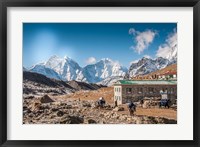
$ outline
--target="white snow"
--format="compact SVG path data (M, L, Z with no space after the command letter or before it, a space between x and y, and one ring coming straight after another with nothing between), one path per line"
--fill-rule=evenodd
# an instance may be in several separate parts
M63 58L56 56L55 55L51 57L45 62L37 64L30 68L29 71L39 73L51 78L67 81L69 81L73 80L86 82L91 83L101 83L105 85L109 85L116 81L117 79L121 79L128 73L130 78L131 77L138 75L143 75L164 68L169 65L177 62L177 46L174 46L174 47L170 53L165 57L167 58L160 57L153 59L144 57L141 59L132 63L130 66L129 70L125 67L121 66L119 62L115 61L112 60L108 58L104 58L94 64L90 64L84 67L80 67L78 63L70 58L66 56Z
M105 58L94 64L92 64L88 65L83 68L79 66L77 62L66 56L64 58L60 58L60 57L53 55L55 56L50 57L49 60L43 63L37 64L30 69L30 71L39 73L47 76L48 77L57 79L61 79L65 81L69 81L74 80L87 82L92 83L96 83L101 81L109 77L121 76L125 76L125 75L128 70L128 69L122 66L117 62L112 61L111 59Z
M61 80L61 77L57 74L59 73L57 73L53 70L49 68L45 67L45 65L39 64L34 66L28 71L39 73L44 75L50 78L55 78L53 79Z
M170 64L175 63L176 63L176 57L172 58L175 60L173 62L169 62L171 61L165 58L159 57L155 59L147 58L143 57L142 59L137 62L131 64L130 68L129 69L129 73L130 77L133 77L137 75L144 75L157 70L164 68Z
M89 65L83 68L85 75L86 78L88 82L95 82L93 83L99 82L107 78L112 77L121 76L125 76L126 72L128 71L127 68L126 68L122 66L117 62L112 61L111 59L105 58L103 60L102 58L99 62L95 63L97 64Z

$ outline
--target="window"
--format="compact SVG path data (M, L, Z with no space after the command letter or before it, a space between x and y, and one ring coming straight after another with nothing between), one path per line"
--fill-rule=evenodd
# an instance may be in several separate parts
M118 92L118 88L116 88L116 92Z
M153 93L154 89L155 88L149 87L148 90L149 88L149 93Z
M137 90L140 95L143 91L143 88L138 88Z
M132 91L132 89L130 88L126 88L126 93L131 93Z
M174 88L171 88L170 92L171 90L171 93L174 93Z

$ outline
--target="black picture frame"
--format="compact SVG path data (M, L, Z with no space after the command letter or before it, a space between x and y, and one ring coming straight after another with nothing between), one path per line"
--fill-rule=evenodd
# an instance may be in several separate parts
M0 82L0 144L2 146L71 146L75 147L82 146L143 146L141 147L149 146L156 147L160 146L173 147L198 147L200 138L199 137L199 132L200 132L198 124L200 123L199 118L200 118L199 111L199 86L199 78L200 52L199 54L200 44L199 36L200 34L200 4L199 0L0 0ZM72 6L81 7L193 7L193 32L194 36L193 41L194 45L193 50L194 54L193 65L193 81L194 85L193 96L193 134L193 141L182 140L184 141L174 140L160 140L162 141L154 140L150 141L146 140L138 141L130 140L124 141L120 140L116 141L108 140L110 141L98 140L88 140L82 141L78 140L72 141L73 140L63 141L59 141L51 140L53 141L39 140L34 141L14 140L7 140L7 73L7 12L7 8L10 7L66 7L64 6L74 7Z

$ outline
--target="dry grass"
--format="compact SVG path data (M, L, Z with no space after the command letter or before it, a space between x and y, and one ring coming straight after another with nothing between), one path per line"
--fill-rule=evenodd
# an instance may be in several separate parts
M58 99L73 99L88 100L98 100L100 96L101 97L104 97L107 103L113 103L114 90L113 87L109 87L107 88L102 88L97 90L83 91L78 91L72 94L69 94L61 96L56 96L53 98Z

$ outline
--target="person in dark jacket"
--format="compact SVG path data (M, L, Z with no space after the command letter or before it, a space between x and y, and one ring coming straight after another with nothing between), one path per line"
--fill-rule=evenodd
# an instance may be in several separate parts
M102 97L100 97L98 101L98 106L99 104L100 108L103 108L105 104L106 103L104 98Z
M136 105L131 101L128 105L129 112L131 116L133 116L135 111L136 111Z

